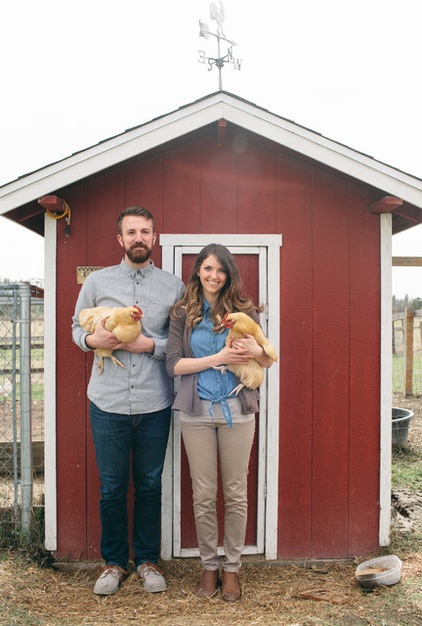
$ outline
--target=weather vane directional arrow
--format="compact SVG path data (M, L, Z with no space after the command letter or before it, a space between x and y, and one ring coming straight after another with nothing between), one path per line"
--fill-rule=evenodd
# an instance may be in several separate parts
M217 39L217 57L207 57L205 50L199 50L199 63L208 63L208 72L212 69L214 65L218 68L219 74L219 90L222 90L222 69L226 63L232 63L235 69L240 70L242 60L233 56L233 46L238 45L234 41L229 39L224 35L223 28L223 24L225 16L223 3L220 1L220 11L214 2L210 4L210 15L211 19L215 20L218 26L216 34L209 30L208 24L199 20L200 30L199 36L208 39L210 35ZM227 44L226 54L222 57L221 52L222 40Z

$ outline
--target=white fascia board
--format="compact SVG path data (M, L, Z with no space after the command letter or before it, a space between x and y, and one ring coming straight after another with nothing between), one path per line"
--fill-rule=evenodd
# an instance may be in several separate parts
M26 176L0 188L0 215L35 199L116 165L124 161L186 134L214 121L216 112L209 108L196 113L186 109L182 109L165 118L161 118L118 136Z
M296 124L267 112L235 101L224 107L223 118L249 130L276 143L368 184L376 188L380 188L389 194L397 196L422 209L422 181L416 178L382 163L368 156L335 142Z
M296 124L227 94L223 93L211 96L144 124L26 176L0 188L0 215L34 199L123 162L220 119L224 119L292 150L324 164L422 208L422 181L379 162Z

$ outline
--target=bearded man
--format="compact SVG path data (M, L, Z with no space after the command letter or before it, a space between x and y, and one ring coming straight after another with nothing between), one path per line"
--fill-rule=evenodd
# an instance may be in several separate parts
M101 595L115 594L127 574L129 550L127 498L131 471L134 489L133 526L132 546L135 564L144 590L148 592L159 592L167 589L163 574L157 564L160 551L161 504L161 479L170 426L172 395L171 381L165 369L165 354L167 341L170 309L183 293L184 287L181 279L156 267L150 257L156 241L155 223L152 214L145 208L129 207L120 214L117 221L117 239L124 252L124 257L119 264L93 272L88 276L81 289L75 308L72 327L73 341L84 351L100 348L112 349L124 367L115 368L111 360L106 358L102 375L93 365L87 392L90 403L90 419L100 479L101 552L105 565L95 583L94 593ZM101 306L112 307L123 307L137 305L143 310L142 332L133 343L120 343L113 333L106 330L104 319L91 334L82 329L77 316L82 309Z

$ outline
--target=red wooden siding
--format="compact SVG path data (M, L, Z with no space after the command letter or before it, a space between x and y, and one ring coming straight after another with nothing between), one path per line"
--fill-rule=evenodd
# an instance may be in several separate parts
M313 379L312 344L313 339L312 318L313 303L312 274L312 240L311 167L298 161L283 158L279 158L277 164L276 215L276 232L283 233L283 245L281 251L281 304L280 389L280 440L279 463L279 554L286 558L300 558L311 554L312 488L312 383Z
M58 222L57 347L58 556L93 558L99 557L98 480L87 415L86 389L91 356L86 357L71 341L70 321L79 288L76 282L76 265L110 265L120 262L121 250L116 240L116 217L121 208L134 204L147 206L155 215L158 233L280 233L284 236L281 252L281 287L280 410L279 513L278 558L337 558L366 552L378 547L379 437L379 218L368 211L380 194L358 182L347 178L229 124L223 146L217 146L215 126L63 190L58 190L72 208L71 236L65 239L62 222ZM157 247L152 257L160 267L162 254Z
M379 383L380 373L379 355L380 351L380 324L379 259L375 258L378 245L378 226L368 213L367 207L370 200L364 192L355 188L350 200L359 216L361 228L357 229L358 220L350 220L351 263L350 268L351 295L350 316L351 320L350 345L350 383L349 492L349 556L365 554L374 549L374 540L378 535L378 517L380 448L378 443L380 439L380 387Z
M312 229L313 261L313 333L312 344L313 356L312 493L312 556L335 558L347 553L347 532L348 454L349 408L350 316L349 268L350 254L348 237L349 227L349 208L346 188L342 182L330 174L322 173L317 180L314 176L312 184L313 206ZM324 301L333 305L324 306Z
M277 230L283 233L281 318L281 398L279 534L279 554L286 558L335 558L368 551L377 545L378 511L379 421L379 314L378 224L369 214L370 195L325 172L293 163L287 169L285 161L278 199L284 210L279 212ZM292 403L291 388L295 388L296 401Z

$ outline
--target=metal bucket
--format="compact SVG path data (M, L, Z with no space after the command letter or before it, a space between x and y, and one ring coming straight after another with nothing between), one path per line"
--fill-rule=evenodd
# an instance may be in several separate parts
M414 413L412 411L400 408L392 408L392 445L396 447L405 447L407 443L409 426L410 421L413 417Z

